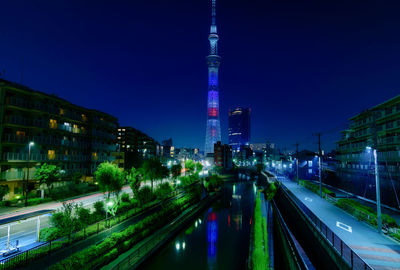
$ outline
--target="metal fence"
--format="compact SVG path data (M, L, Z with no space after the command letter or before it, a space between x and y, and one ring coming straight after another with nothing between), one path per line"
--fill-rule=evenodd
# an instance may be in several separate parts
M43 249L48 248L47 252L48 254L51 250L51 243L47 242L48 243L43 243L35 247L30 249L23 252L19 252L13 255L10 255L1 259L0 260L0 270L13 269L19 268L20 267L29 263L29 261L33 260L40 256L43 256L43 252L39 252L38 253L39 249Z
M177 218L166 226L161 229L146 240L136 248L136 250L123 260L111 268L111 270L117 270L130 269L137 264L150 253L152 252L159 246L170 239L170 237L180 230L183 226L195 216L199 214L203 208L209 204L213 199L213 197L208 197L207 199L202 201L199 205L194 206L186 210L183 218Z
M351 267L351 269L362 270L370 270L374 269L370 266L360 257L346 244L325 224L306 206L288 189L281 183L282 190L286 193L287 197L293 201L314 226L321 234Z

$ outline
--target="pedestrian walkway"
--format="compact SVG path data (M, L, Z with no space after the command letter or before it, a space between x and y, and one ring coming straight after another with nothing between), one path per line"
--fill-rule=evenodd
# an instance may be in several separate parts
M379 270L389 270L400 269L400 244L384 235L378 233L376 229L358 220L346 212L323 199L311 191L284 177L278 177L278 179L283 184L300 200L323 222L350 247L367 263L374 269Z

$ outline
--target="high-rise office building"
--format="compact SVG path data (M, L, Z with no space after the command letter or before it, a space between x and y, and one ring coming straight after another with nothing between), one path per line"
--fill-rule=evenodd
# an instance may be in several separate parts
M241 147L249 146L250 138L250 122L251 108L245 108L237 107L229 110L229 129L228 127L229 144L232 148L234 152L240 151Z
M217 43L219 38L217 33L216 18L216 1L212 0L212 21L210 29L210 33L208 38L210 43L210 54L207 58L208 70L209 77L208 84L208 92L207 115L206 135L205 150L205 154L213 153L214 149L214 145L217 141L221 141L220 121L219 114L219 101L218 78L218 71L221 60L221 58L218 54L217 47Z

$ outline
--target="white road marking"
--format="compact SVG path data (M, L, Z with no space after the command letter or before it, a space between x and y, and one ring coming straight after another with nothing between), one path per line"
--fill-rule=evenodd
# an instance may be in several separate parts
M338 221L336 222L336 226L342 229L351 233L352 233L352 227Z
M308 197L305 197L305 200L311 202L313 201L313 199Z

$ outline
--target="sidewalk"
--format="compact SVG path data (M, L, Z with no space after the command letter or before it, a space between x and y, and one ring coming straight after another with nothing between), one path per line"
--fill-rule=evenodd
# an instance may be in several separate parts
M364 260L373 268L379 270L389 270L400 269L400 244L384 235L377 232L376 229L362 222L360 222L352 216L332 204L321 198L316 194L311 191L284 177L278 177L279 180L323 222L350 247Z

